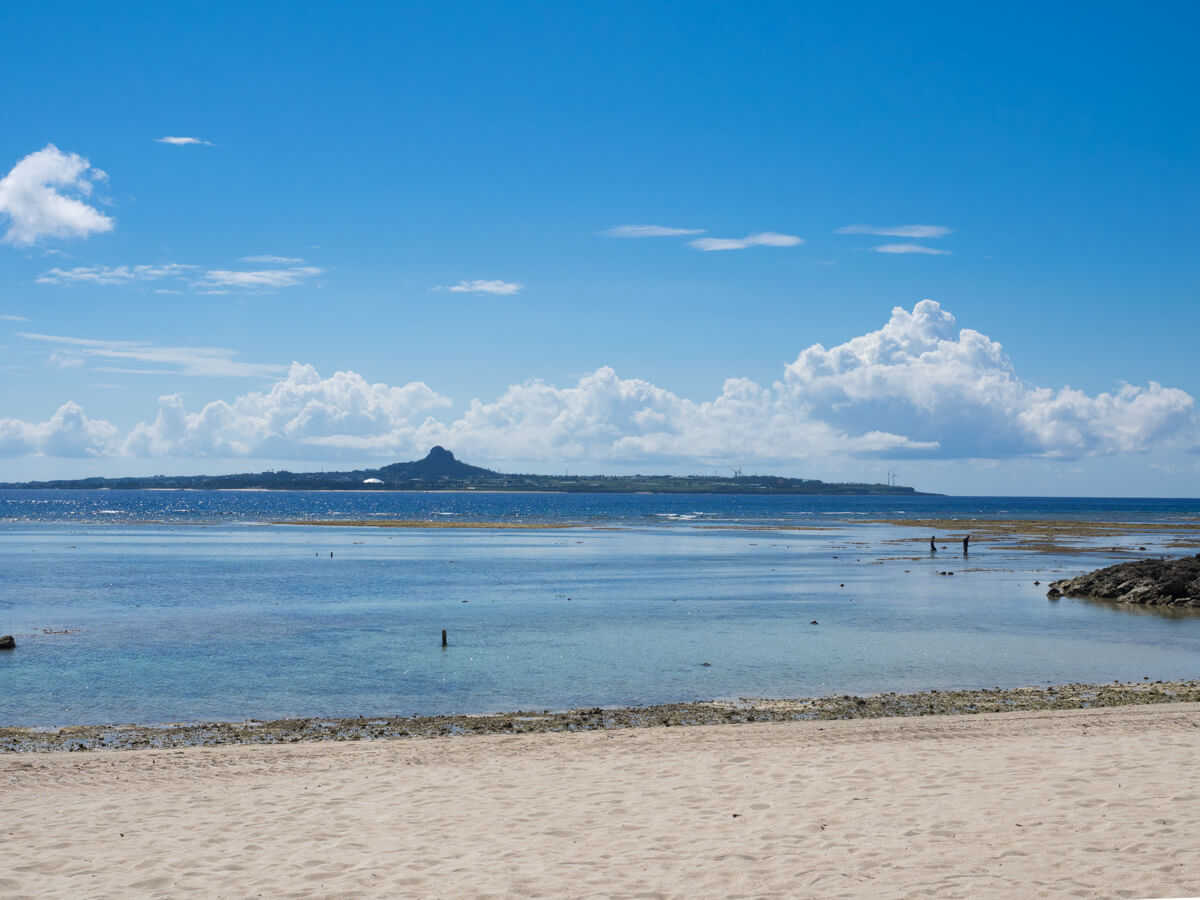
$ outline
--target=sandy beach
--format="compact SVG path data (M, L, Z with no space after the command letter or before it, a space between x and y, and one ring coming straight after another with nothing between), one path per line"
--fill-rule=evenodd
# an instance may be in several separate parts
M1200 895L1200 776L1193 762L1200 745L1200 703L1175 703L1102 709L514 735L76 753L13 753L0 759L4 801L0 895L39 896L199 896L1022 897L1174 897Z

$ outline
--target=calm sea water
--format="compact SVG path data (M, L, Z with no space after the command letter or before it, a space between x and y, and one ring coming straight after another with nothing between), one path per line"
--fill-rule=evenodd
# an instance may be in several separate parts
M934 559L911 529L862 523L870 518L981 517L1180 522L1200 521L1200 501L1009 498L782 497L617 495L0 491L0 632L17 635L18 650L0 654L0 724L36 725L490 711L635 704L741 696L793 696L1096 681L1200 677L1200 617L1045 598L1046 581L1106 564L1117 556L1034 554L973 541L969 560L954 546ZM561 530L391 529L264 524L279 520L375 519L492 520L574 524ZM777 524L817 526L800 532L762 529ZM1157 550L1152 534L1137 542Z

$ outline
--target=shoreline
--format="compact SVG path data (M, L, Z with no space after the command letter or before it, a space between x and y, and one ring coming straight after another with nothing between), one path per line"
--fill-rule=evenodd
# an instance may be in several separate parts
M650 706L422 716L299 717L265 721L74 725L51 727L0 726L0 757L21 754L368 741L586 732L784 722L971 716L992 713L1083 710L1200 702L1199 680L1056 685L968 690L935 690L905 694L844 695L788 699L746 698L673 703Z

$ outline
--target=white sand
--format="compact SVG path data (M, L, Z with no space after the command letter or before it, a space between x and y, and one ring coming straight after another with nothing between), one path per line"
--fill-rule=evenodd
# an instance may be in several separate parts
M1109 710L637 730L631 731L160 751L11 755L0 759L0 892L1 896L463 896L1162 897L1200 895L1200 703Z

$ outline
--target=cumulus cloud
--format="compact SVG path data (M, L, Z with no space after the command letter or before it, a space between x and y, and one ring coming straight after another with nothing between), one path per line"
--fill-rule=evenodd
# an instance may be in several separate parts
M201 145L212 146L211 142L194 137L169 136L165 136L160 138L155 139L156 142L179 146L184 145Z
M1200 424L1191 395L1153 382L1091 395L1070 387L1056 389L1029 384L1018 377L1000 344L978 331L962 327L935 301L923 300L910 311L897 306L884 326L828 348L818 343L805 348L770 387L742 378L728 378L716 398L694 400L603 366L564 388L535 379L510 386L495 400L473 399L457 417L433 415L451 402L420 381L397 387L371 383L355 372L338 372L327 379L298 362L268 389L190 411L176 394L161 398L157 415L120 438L73 407L59 410L74 435L63 446L105 453L156 456L200 455L306 459L351 457L414 458L439 443L473 460L495 465L510 460L607 464L717 465L730 462L798 468L838 458L1015 459L1064 459L1144 452L1155 448L1200 449ZM177 358L178 348L104 347L93 341L45 338L65 353L77 353L90 363L98 352L135 354L149 365L154 355L173 358L177 372L191 357ZM8 453L45 452L48 423L6 422L1 427ZM229 351L214 362L212 352L195 365L229 364Z
M694 229L645 224L646 225L621 225L599 232L603 236L614 238L642 238L692 235L704 233L705 229Z
M759 232L739 239L719 238L701 238L690 241L689 246L704 251L740 250L755 246L788 247L794 246L804 243L803 239L796 236L771 232Z
M1188 393L1152 382L1146 387L1123 386L1115 392L1090 397L1068 387L1057 390L1029 385L1019 379L999 343L972 329L956 330L956 319L935 301L923 300L909 312L898 306L884 327L827 350L820 343L807 348L786 368L781 390L794 401L806 405L825 422L852 431L868 427L894 429L918 443L935 444L933 456L995 458L1023 455L1072 456L1145 451L1163 440L1195 445L1200 437L1193 398Z
M8 217L10 225L1 241L22 246L30 245L42 238L85 238L92 234L111 231L115 221L81 199L90 196L95 181L104 181L107 177L103 171L91 167L89 161L76 153L64 153L51 143L21 159L0 182L0 214Z
M452 292L465 293L485 293L497 295L514 295L524 287L521 283L513 282L505 282L501 280L477 280L464 280L445 289Z
M198 412L188 413L179 394L160 397L157 417L151 422L137 425L124 442L122 451L131 455L245 456L259 453L295 456L297 448L352 445L357 449L375 446L389 452L399 448L412 452L411 436L416 429L413 419L428 410L449 405L449 400L419 382L399 387L368 383L359 373L339 372L323 380L312 366L293 363L286 377L266 391L246 394L229 403L220 400L208 403Z
M939 255L950 255L952 251L909 243L891 244L883 245L872 248L874 252L889 254L916 254Z
M922 239L939 238L951 233L951 229L945 226L912 224L882 227L864 224L855 224L841 227L834 230L836 234L864 234Z
M64 403L47 421L30 423L10 418L0 418L0 456L15 456L29 454L40 454L59 457L96 457L120 454L123 450L117 439L118 429L107 421L88 418L77 403Z

